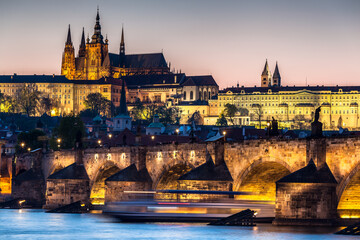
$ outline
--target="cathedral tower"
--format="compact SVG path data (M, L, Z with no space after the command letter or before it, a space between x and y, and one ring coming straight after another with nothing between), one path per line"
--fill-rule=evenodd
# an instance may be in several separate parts
M276 61L276 65L275 70L273 76L273 85L276 86L281 86L281 77L278 69L278 65Z
M96 23L94 27L94 33L92 37L90 42L86 45L86 79L91 80L96 80L104 76L109 76L109 67L103 63L105 59L108 55L108 40L104 43L102 34L101 33L101 27L100 22L99 9L97 9Z
M66 76L66 78L73 80L75 77L75 52L71 39L71 37L70 24L68 30L67 40L65 44L64 52L62 57L62 61L61 74Z
M261 76L261 87L270 87L271 85L271 71L270 73L267 60L266 58L266 62L264 68L264 69Z

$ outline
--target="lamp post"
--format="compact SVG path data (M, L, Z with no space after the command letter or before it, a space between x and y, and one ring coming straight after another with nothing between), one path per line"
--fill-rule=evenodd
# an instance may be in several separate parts
M101 142L102 142L99 138L98 143L101 148Z

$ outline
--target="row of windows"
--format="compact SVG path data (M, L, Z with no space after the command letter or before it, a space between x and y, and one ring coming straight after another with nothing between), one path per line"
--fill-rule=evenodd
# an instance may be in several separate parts
M219 97L219 100L278 100L278 97L274 97L275 96L271 97ZM302 97L296 96L297 97L286 96L284 97L280 97L280 99L287 100L300 100L304 99L318 100L322 99L327 100L328 98L329 97L325 96L321 96L310 97L306 96ZM357 96L354 97L354 96L345 96L332 96L331 99L353 99L357 99ZM329 98L330 99L330 96Z
M342 110L344 111L338 110L340 111L336 110L335 111L331 111L331 115L332 114L352 114L357 113L357 110ZM305 111L297 111L293 110L295 111L289 111L288 114L313 114L313 112ZM288 112L284 111L276 111L272 110L274 111L266 111L263 113L268 114L279 114L277 113L285 114ZM325 114L329 114L330 112L329 110L324 110L323 113Z

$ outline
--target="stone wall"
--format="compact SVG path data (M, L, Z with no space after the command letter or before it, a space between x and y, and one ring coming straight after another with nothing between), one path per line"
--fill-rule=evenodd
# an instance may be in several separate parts
M45 184L43 179L36 179L38 180L34 180L24 181L19 184L13 184L12 189L12 198L14 199L18 198L26 200L25 204L28 206L35 207L39 207L41 208L45 202Z
M106 203L131 200L138 199L152 198L152 195L146 194L124 193L124 191L138 191L151 190L151 183L145 182L140 182L120 181L109 181L105 182L105 201Z
M286 168L291 172L295 171L303 167L307 164L306 153L306 140L304 139L293 140L265 139L258 140L250 140L234 143L225 143L225 162L234 180L234 189L235 191L239 189L242 182L251 171L254 168L265 162L275 162L280 164Z
M45 208L49 208L51 209L66 205L77 201L81 201L85 203L88 203L90 196L90 189L88 180L78 179L48 179L46 185L47 183L46 190L47 188L46 200L46 204Z
M185 143L187 144L160 145L147 148L146 159L146 166L151 177L153 181L153 189L156 189L160 179L167 172L174 166L180 164L187 165L194 168L202 164L206 161L206 144L192 143ZM211 154L214 154L213 150Z
M232 191L232 183L228 181L207 181L183 180L179 180L179 190L193 190L214 191ZM202 201L203 200L209 201L210 200L223 199L230 198L230 196L228 195L210 194L175 194L178 200Z
M276 219L275 224L282 225L295 225L297 224L302 225L307 224L312 225L331 225L333 220L337 217L336 212L337 205L336 196L336 184L324 183L277 183L276 186L277 189L276 194L276 204L275 217Z

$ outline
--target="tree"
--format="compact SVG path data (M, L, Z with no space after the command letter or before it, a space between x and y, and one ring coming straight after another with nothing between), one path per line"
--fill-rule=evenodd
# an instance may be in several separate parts
M40 97L41 92L37 90L36 84L34 83L24 83L15 96L15 99L19 107L21 112L25 112L27 116L35 115L39 103Z
M188 124L192 124L194 121L195 125L203 125L203 119L199 111L195 111L187 121Z
M76 135L79 130L81 131L83 136L85 136L85 127L83 123L80 118L81 117L75 116L64 116L60 121L59 125L56 130L55 128L53 139L57 138L62 140L61 141L61 148L68 149L73 148L75 144L76 136ZM54 146L51 147L54 148Z
M306 119L304 115L300 114L301 115L296 115L293 120L295 124L295 128L298 129L305 129L305 125Z
M110 101L108 100L99 93L89 93L84 101L84 104L86 108L91 110L97 113L98 114L107 115L110 111Z
M231 104L227 103L226 105L225 103L224 116L230 119L228 120L230 121L232 125L236 125L235 124L234 118L236 114L238 111L237 107L233 104Z
M164 124L175 124L178 120L179 113L179 109L175 107L171 107L159 106L156 110L156 114L160 115L159 116L159 120Z
M238 113L239 111L240 116L249 116L249 110L246 108L238 108Z
M55 108L59 107L59 103L56 100L49 97L44 96L40 99L39 104L38 111L40 114L41 115L45 114L45 113L50 116L51 115L51 111L54 107Z
M259 104L252 104L253 112L253 118L255 118L251 120L257 120L259 124L259 125L260 130L262 126L261 123L263 115L263 113L262 106Z
M0 105L1 105L1 110L2 112L11 113L15 113L19 112L19 107L14 97L7 95L3 95Z
M228 125L227 120L223 113L222 113L218 119L217 120L216 125L219 126L226 126Z

